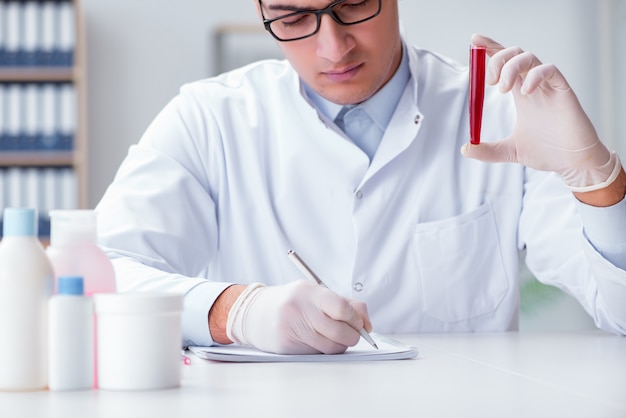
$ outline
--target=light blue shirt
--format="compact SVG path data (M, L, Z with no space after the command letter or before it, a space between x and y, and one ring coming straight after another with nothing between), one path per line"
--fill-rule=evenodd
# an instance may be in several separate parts
M390 121L410 78L410 69L405 48L403 48L403 55L398 69L389 81L374 96L359 104L348 106L349 110L345 113L345 118L351 117L352 124L360 126L361 135L350 135L350 131L345 129L342 123L338 124L351 140L365 152L371 161ZM344 106L336 104L322 97L304 83L304 88L307 96L315 107L329 120L335 121L342 110ZM361 138L363 135L366 139Z

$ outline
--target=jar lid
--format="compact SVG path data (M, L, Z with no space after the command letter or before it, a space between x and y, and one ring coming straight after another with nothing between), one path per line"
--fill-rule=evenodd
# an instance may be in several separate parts
M134 292L132 293L98 293L93 295L95 310L97 313L118 314L162 313L169 312L180 312L183 308L183 295L179 294L145 292Z

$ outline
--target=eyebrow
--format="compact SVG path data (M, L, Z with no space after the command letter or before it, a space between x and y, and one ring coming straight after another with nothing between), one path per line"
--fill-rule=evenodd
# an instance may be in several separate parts
M298 11L305 10L307 9L303 9L297 8L293 6L282 5L278 4L280 5L272 5L268 6L268 10L273 11L277 11L275 10L282 11Z
M319 10L311 7L299 8L295 6L291 5L281 4L271 4L269 5L265 3L261 3L263 7L264 5L268 10L273 11L291 11L295 12L304 11L310 11Z

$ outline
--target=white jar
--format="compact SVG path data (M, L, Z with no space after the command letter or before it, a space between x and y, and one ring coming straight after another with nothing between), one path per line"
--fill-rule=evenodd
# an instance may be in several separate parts
M83 390L92 388L94 383L94 322L93 303L91 298L84 295L83 278L79 276L63 276L58 279L58 293L51 297L49 304L49 362L49 389L62 391L67 390Z
M160 293L111 293L94 295L95 308L97 317L98 387L104 390L147 390L180 387L181 371L180 351L182 342L181 317L183 306L183 295Z

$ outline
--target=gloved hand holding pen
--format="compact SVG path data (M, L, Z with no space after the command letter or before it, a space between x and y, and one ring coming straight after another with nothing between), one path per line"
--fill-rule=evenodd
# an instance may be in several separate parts
M604 188L611 184L623 170L616 153L609 150L601 141L573 91L559 70L553 64L543 64L532 54L515 47L506 48L491 39L475 34L472 38L472 44L486 46L490 58L487 69L486 82L492 85L498 84L502 92L512 92L517 112L517 120L512 134L501 141L476 145L467 144L461 149L464 156L488 162L516 162L538 170L555 172L560 174L565 184L574 192L582 193Z
M229 339L238 344L253 346L264 351L282 354L307 354L318 353L335 354L344 352L348 347L356 345L360 338L359 329L364 328L369 331L372 327L364 303L343 298L326 288L304 280L298 280L281 286L267 286L257 283L249 285L237 299L229 312L226 330Z

